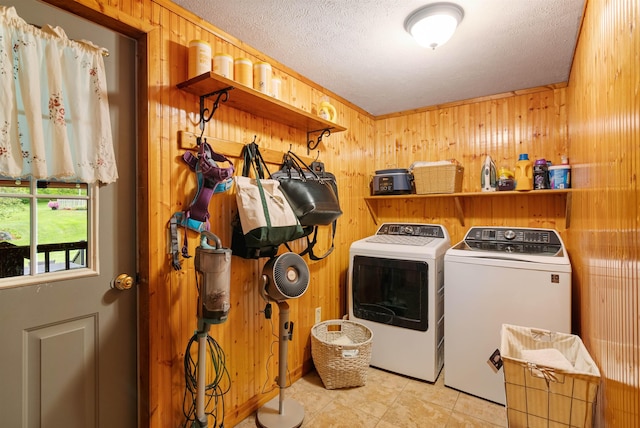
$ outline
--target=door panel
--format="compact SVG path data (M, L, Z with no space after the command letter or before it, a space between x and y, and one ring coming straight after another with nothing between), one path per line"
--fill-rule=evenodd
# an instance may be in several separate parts
M23 378L23 388L26 392L27 402L27 427L56 426L70 428L80 428L94 425L96 418L96 388L97 370L95 357L98 353L96 333L98 324L98 317L94 314L80 319L63 321L55 324L31 329L24 333L25 351L24 359L26 363Z
M89 40L108 49L110 55L105 60L108 94L119 177L118 182L98 188L99 205L97 225L98 257L97 275L65 281L47 282L46 278L39 284L0 289L0 426L32 428L118 427L123 428L137 427L137 304L136 287L123 291L112 288L112 281L120 272L136 277L136 213L135 182L136 173L135 94L135 41L35 0L21 0L15 7L18 14L27 22L41 26L45 24L62 27L70 38Z

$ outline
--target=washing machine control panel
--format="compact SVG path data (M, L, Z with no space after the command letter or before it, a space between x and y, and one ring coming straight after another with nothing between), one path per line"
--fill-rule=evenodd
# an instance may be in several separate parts
M465 244L469 249L513 253L519 253L547 255L553 255L558 254L562 247L561 241L556 231L548 229L502 228L474 227L469 230L464 240Z
M376 233L376 235L391 235L410 236L421 237L440 238L444 238L444 233L441 225L416 224L400 223L385 223L380 227Z

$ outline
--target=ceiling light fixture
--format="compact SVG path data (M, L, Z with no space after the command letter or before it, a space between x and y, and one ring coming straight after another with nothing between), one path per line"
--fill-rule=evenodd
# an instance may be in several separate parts
M408 16L404 24L406 31L412 35L420 45L434 49L446 43L452 36L456 29L458 24L462 21L464 14L463 9L458 5L451 3L433 3L418 9Z

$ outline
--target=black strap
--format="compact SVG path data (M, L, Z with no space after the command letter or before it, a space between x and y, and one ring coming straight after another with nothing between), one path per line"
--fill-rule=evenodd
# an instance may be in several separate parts
M257 178L263 179L272 176L259 150L258 146L255 142L255 136L253 142L244 146L243 151L244 162L243 167L242 175L246 177L250 177L250 171L253 166Z
M300 255L308 254L310 259L315 261L324 259L333 252L334 248L334 243L337 225L337 220L333 220L332 225L331 246L324 255L320 256L316 256L313 250L317 242L317 237L319 226L314 226L313 239L309 240L309 234L307 237L307 247Z

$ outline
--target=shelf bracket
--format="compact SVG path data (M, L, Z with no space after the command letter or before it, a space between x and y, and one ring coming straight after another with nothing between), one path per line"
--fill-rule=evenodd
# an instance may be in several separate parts
M367 206L369 213L371 216L373 220L375 225L379 225L379 219L376 213L377 213L377 209L378 203L371 200L365 199L365 202ZM372 205L375 204L375 207Z
M212 118L216 110L218 109L220 101L225 102L229 99L229 91L234 88L230 86L223 89L207 94L200 96L200 121L199 126L202 133L204 133L205 124L209 122ZM205 107L205 99L216 96L213 106L211 110Z
M565 210L565 228L568 229L570 228L571 219L572 201L572 194L570 191L566 196L565 205L566 203Z
M325 135L325 133L328 138L330 135L330 128L327 128L323 129L312 131L307 132L307 155L309 155L312 150L315 150L322 140L322 139ZM320 134L315 142L312 138L311 140L309 135L317 133L320 132Z
M454 199L455 207L457 216L460 223L463 228L465 225L465 220L463 202L461 198L455 195Z

